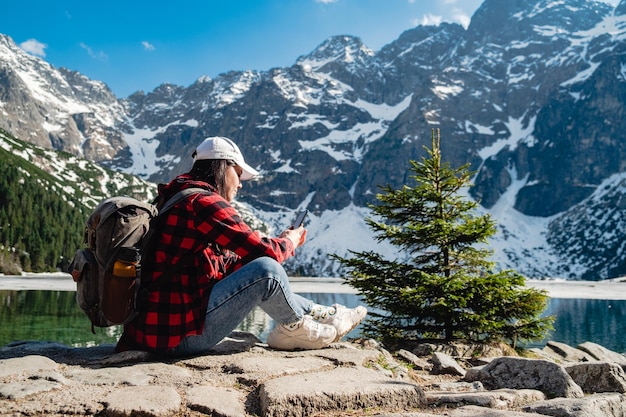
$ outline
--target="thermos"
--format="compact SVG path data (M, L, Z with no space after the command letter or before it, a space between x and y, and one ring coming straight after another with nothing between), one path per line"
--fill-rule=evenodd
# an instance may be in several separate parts
M137 274L137 267L140 259L140 255L137 249L128 247L123 247L119 250L117 258L113 265L111 273L106 275L102 310L107 320L113 324L120 324L124 322L132 312L133 308L132 304L134 300L133 293L135 289Z

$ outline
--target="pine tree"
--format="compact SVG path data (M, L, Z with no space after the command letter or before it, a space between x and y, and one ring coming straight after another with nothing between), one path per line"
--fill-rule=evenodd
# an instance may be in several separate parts
M0 273L15 274L22 271L35 272L47 272L65 268L77 249L83 245L84 223L87 209L74 200L68 201L68 196L55 192L57 188L48 174L0 147L0 214L0 250L4 251L0 259Z
M410 161L410 178L416 182L414 186L405 185L397 190L388 185L380 188L382 192L377 195L378 204L370 206L377 220L370 216L365 221L374 232L378 242L386 241L399 248L399 256L392 261L375 252L351 252L351 259L334 256L349 270L348 284L356 288L367 304L374 308L364 326L364 333L390 343L412 340L461 340L482 342L505 341L515 345L518 340L541 340L552 327L553 317L540 317L547 304L548 298L545 292L524 287L525 277L513 270L496 271L494 263L489 260L493 252L487 245L487 239L497 231L489 215L475 215L477 203L463 196L462 191L470 185L472 173L468 170L469 163L455 170L441 161L440 133L433 130L431 150L425 147L427 154L420 162Z

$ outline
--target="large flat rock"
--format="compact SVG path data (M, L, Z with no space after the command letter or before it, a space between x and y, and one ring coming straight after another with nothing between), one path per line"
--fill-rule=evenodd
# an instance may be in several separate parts
M264 417L297 417L306 416L325 411L335 411L358 410L373 408L395 408L407 410L424 406L426 402L425 395L420 387L412 383L385 377L379 372L366 368L344 368L334 370L281 377L266 382L260 386L260 398Z

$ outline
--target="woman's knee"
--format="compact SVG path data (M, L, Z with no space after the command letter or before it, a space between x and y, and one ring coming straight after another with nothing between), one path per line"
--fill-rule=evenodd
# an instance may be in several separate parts
M274 259L267 257L254 259L249 265L256 268L256 275L259 279L266 280L270 286L270 288L279 287L285 287L289 286L288 276L282 265Z
M260 270L259 272L264 275L273 276L280 278L287 278L286 272L281 264L272 258L268 257L262 257L256 259L250 263Z

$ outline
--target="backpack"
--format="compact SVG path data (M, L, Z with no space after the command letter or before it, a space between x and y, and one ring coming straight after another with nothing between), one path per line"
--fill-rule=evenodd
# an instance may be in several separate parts
M80 308L90 318L93 333L94 326L103 327L126 324L136 317L141 307L142 299L146 297L146 289L141 287L141 258L152 241L155 228L150 228L158 216L164 213L176 204L192 194L206 194L210 191L198 188L188 188L178 192L164 204L160 210L153 204L140 201L130 197L118 196L108 198L100 202L87 219L84 240L86 246L77 251L68 269L77 286L76 299ZM179 261L178 266L182 267L183 263Z

